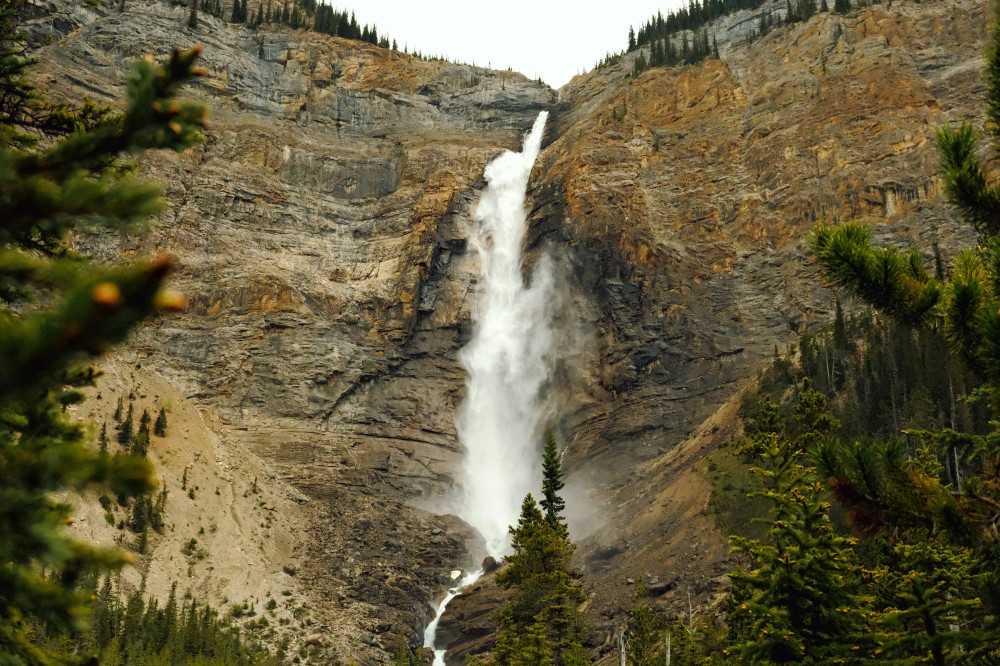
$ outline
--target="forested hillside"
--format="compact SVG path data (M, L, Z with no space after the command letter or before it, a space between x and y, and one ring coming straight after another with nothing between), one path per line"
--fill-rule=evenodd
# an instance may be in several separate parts
M1000 209L986 177L979 133L967 124L939 128L936 136L941 175L950 204L978 234L979 244L944 259L940 249L873 244L869 227L857 222L817 226L808 243L827 278L856 310L848 317L837 299L833 326L804 334L783 353L779 352L744 401L745 434L731 440L707 466L715 484L711 508L721 529L731 530L730 545L737 557L731 596L725 601L726 634L706 629L680 650L682 663L879 663L989 664L1000 660L1000 530L1000 449L996 423L1000 332L996 295ZM996 28L986 75L987 142L1000 139L1000 29ZM630 632L643 645L664 634L634 620Z

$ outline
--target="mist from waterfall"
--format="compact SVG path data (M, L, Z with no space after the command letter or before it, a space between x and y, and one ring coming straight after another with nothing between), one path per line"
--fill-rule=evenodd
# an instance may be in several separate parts
M483 174L489 184L474 214L478 225L470 239L481 260L478 300L474 311L475 329L472 339L459 356L467 375L467 395L456 420L459 438L465 450L459 515L484 536L488 554L499 559L509 548L508 526L517 522L523 497L541 486L539 438L545 414L540 392L547 380L552 341L549 310L553 284L551 264L546 257L539 261L528 286L522 276L522 242L526 226L525 197L529 176L541 145L547 112L540 112L519 153L507 151L490 163Z

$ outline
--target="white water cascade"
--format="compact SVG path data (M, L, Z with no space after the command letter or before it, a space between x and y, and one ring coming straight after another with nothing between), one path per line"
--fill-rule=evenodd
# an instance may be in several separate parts
M509 543L508 525L516 523L524 496L540 487L541 474L538 438L544 415L539 393L547 378L551 339L549 309L553 275L548 260L541 261L528 287L522 277L521 244L526 226L525 195L530 172L540 148L547 113L542 111L524 142L522 153L506 152L487 166L484 175L489 184L474 215L480 224L471 240L481 259L479 294L473 338L460 354L461 361L468 374L467 395L457 417L457 434L466 451L463 467L463 494L459 515L484 536L488 554L496 558L506 553Z
M424 634L424 647L430 647L434 649L434 655L433 666L445 666L444 656L446 652L446 648L438 649L435 646L437 627L449 602L461 593L464 588L474 583L483 574L480 570L465 575L457 582L455 586L449 589L447 594L438 605L434 619L426 628Z
M530 172L540 149L547 112L542 111L526 137L520 153L506 151L487 166L483 175L489 184L474 214L478 225L470 240L480 257L479 301L474 312L476 324L472 339L459 356L468 375L467 395L456 419L458 435L466 451L462 472L463 489L458 514L484 536L488 554L499 560L509 549L508 525L516 524L524 496L540 487L539 437L545 413L539 394L548 377L548 361L552 347L549 312L553 279L549 260L541 260L528 287L522 276L522 241L526 226L525 195ZM424 647L435 647L437 625L448 603L481 576L479 571L465 575L438 606L436 617L425 631ZM444 649L435 649L434 666L444 666Z

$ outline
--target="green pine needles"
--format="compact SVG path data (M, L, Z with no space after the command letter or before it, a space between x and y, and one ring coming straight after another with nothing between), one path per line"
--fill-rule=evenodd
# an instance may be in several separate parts
M931 323L937 313L935 309L942 301L943 286L928 274L923 265L920 253L914 249L904 254L894 247L876 247L871 244L871 230L865 225L854 221L834 227L821 227L815 230L808 239L810 249L822 266L828 278L836 285L846 289L877 308L909 324Z
M129 558L117 549L98 549L72 538L66 529L73 508L55 499L54 492L107 486L114 494L141 495L152 488L152 469L143 458L103 453L89 446L87 427L66 417L64 407L83 401L79 387L91 385L99 373L87 362L125 337L145 317L183 305L183 299L162 289L172 262L163 259L119 266L90 263L75 255L65 244L66 233L82 225L134 229L162 207L158 188L128 175L119 162L149 147L182 150L200 140L206 109L174 98L181 85L195 75L199 49L176 50L166 63L140 62L129 79L127 105L121 115L88 103L78 107L50 104L38 95L24 76L31 62L20 57L22 41L18 29L19 1L0 8L0 86L5 92L0 113L0 561L0 662L15 664L78 663L82 657L59 657L34 645L29 627L38 621L57 631L82 629L87 623L89 596L78 584L101 570L120 566ZM11 307L29 294L39 303Z
M837 534L829 518L829 504L821 499L822 489L813 469L804 465L804 451L785 438L773 434L760 444L762 464L752 470L763 481L763 490L756 493L771 502L770 528L765 540L750 540L735 536L730 538L733 552L747 554L755 566L751 571L733 573L734 595L739 604L733 612L732 627L743 627L735 636L726 653L740 663L784 663L795 662L822 663L845 663L863 654L859 629L864 618L856 592L860 571L851 554L853 540Z
M1000 548L1000 430L995 420L983 431L963 432L952 413L950 429L928 418L919 426L901 431L906 440L857 438L854 442L820 441L811 451L835 497L846 506L848 522L870 541L866 548L880 556L866 573L871 583L870 607L876 614L871 633L879 640L873 658L901 663L1000 663L1000 585L995 574ZM939 340L942 355L958 359L969 369L977 387L961 400L994 415L1000 407L1000 187L988 177L993 167L979 157L979 136L969 124L939 130L937 141L946 196L962 220L979 232L979 245L956 254L948 271L936 247L934 276L924 269L921 251L873 245L869 228L856 222L817 228L808 242L826 277L835 285L887 315L900 326L895 335ZM987 134L993 144L992 161L1000 156L1000 29L995 27L987 60ZM913 405L932 405L926 393L913 395Z

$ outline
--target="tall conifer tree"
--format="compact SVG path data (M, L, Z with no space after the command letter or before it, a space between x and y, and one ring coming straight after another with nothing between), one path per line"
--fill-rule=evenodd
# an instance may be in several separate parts
M754 567L750 572L730 574L742 598L733 613L732 626L749 628L728 647L727 654L747 663L785 663L809 660L814 663L841 663L867 655L866 648L859 644L863 619L863 604L856 592L860 570L852 560L852 541L836 534L828 515L829 506L820 497L821 489L811 469L803 466L804 451L773 433L763 447L762 465L752 469L766 484L758 494L772 502L771 525L766 540L752 540L731 536L732 551L749 555Z
M568 535L565 520L562 514L565 509L565 502L559 494L564 487L563 477L556 440L552 432L547 430L543 459L543 478L541 507L544 513L544 518L553 529Z
M511 527L513 554L505 558L506 567L497 575L497 582L503 587L516 590L514 594L497 615L498 633L494 656L498 663L507 666L525 664L550 663L556 666L581 666L587 662L582 647L583 625L579 610L584 597L571 563L575 548L570 541L561 513L565 504L557 492L564 486L554 437L548 434L544 459L543 512L530 494L525 497L518 525Z
M161 408L154 424L154 434L159 437L165 437L167 425L167 420L164 407Z
M127 446L132 443L134 436L134 406L130 401L128 408L126 417L119 426L118 439L118 443L123 446Z

